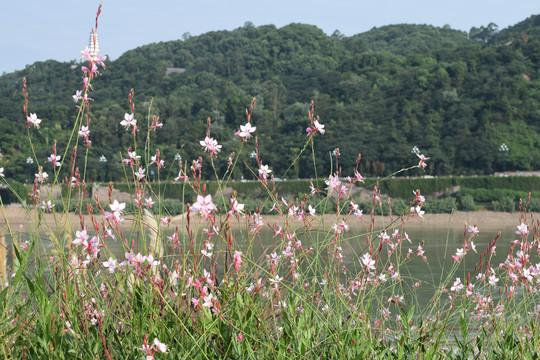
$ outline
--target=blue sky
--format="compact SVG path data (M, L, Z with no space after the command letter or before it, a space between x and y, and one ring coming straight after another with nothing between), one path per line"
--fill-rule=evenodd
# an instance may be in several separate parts
M273 24L279 27L295 22L315 25L331 35L336 29L347 36L367 31L374 27L400 23L442 25L449 24L452 28L467 31L472 27L496 23L500 29L510 26L534 14L540 14L540 0L532 0L341 0L326 1L318 0L268 0L263 2L251 0L194 0L190 1L176 0L104 0L98 31L102 53L116 59L125 51L148 43L180 39L185 32L195 35L215 30L231 30L243 26L248 20L256 26ZM68 61L79 58L79 53L87 44L99 1L87 0L7 0L1 5L0 26L0 74L24 68L28 64L49 59Z

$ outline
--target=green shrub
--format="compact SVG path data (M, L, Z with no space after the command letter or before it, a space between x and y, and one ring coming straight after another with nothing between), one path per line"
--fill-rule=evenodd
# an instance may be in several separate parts
M501 188L494 189L472 188L467 188L459 191L456 195L458 199L459 199L465 196L470 196L477 202L487 202L498 201L504 197L510 197L516 201L520 199L520 198L525 199L529 196L527 192L510 189L499 189Z
M382 201L381 205L377 204L374 209L374 215L390 215L390 208L391 208L393 215L400 215L409 211L409 204L405 201L401 199L395 199L390 201L390 205L389 207L388 201ZM363 202L359 204L359 209L363 210L364 213L370 213L373 207L373 202Z
M527 207L527 211L536 212L540 212L540 199L532 196Z
M516 202L513 197L506 196L501 198L501 199L496 201L492 201L491 205L491 209L494 211L509 212L514 212L516 209Z
M162 201L162 205L164 209L164 211L163 212L173 216L183 214L186 210L186 205L182 202L178 200L176 200L166 199ZM159 209L158 204L154 205L156 212Z
M474 198L470 195L465 195L457 199L458 209L458 210L465 211L474 211L475 209L475 205Z
M73 198L77 197L80 193L82 189L82 183L81 185L80 183L79 188L76 188L72 189L71 193L71 197ZM86 194L87 198L92 198L92 185L90 184L86 184L85 189ZM63 198L67 197L68 191L68 185L66 184L62 184L61 187L61 194Z
M449 197L439 199L432 199L426 202L423 207L427 213L450 213L457 209L457 203L455 198Z
M92 206L92 210L94 214L99 213L99 210L96 201L93 199L89 199L86 203L72 198L69 202L63 202L59 200L55 201L54 204L55 205L54 209L57 213L66 211L69 212L77 212L77 206L79 205L82 214L86 215L89 214L87 204ZM108 209L107 204L101 203L102 207ZM126 206L127 208L127 203Z
M16 203L20 203L19 198L25 201L28 197L28 189L21 182L14 181L9 184L9 187L4 188L0 189L0 197L5 205L6 204Z
M393 178L380 182L379 187L381 193L394 198L410 199L414 190L421 189L422 195L431 195L435 193L443 192L455 186L460 186L462 190L472 191L472 189L479 190L480 193L495 189L499 190L504 189L518 193L510 194L513 196L526 198L528 192L540 191L540 177L534 176L520 176L500 177L486 176L484 177L459 177L437 178ZM364 188L372 189L377 181L367 179ZM499 200L497 198L493 198L485 201ZM480 201L475 198L474 201Z

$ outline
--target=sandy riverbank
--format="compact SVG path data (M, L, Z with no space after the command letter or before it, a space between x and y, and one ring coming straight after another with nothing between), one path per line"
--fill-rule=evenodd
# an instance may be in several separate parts
M463 229L465 225L477 225L479 229L486 228L492 229L516 226L521 223L519 212L507 213L487 211L467 212L457 211L453 214L426 214L421 218L416 216L407 220L405 227L411 228L426 227ZM36 225L36 217L33 211L28 212L21 207L7 207L0 210L0 232L7 232L7 223L14 232L18 230L25 232ZM74 230L81 229L81 220L78 215L71 213L67 215L61 214L45 214L42 220L42 224L54 229L58 223L65 224L69 222ZM356 228L368 228L371 220L370 215L364 215L362 219L350 215L346 223L351 227ZM374 216L376 229L391 224L391 219L387 216ZM283 221L278 215L263 215L263 221L266 223L282 225ZM335 215L324 215L324 223L330 226L336 221ZM182 226L181 215L171 222L170 227ZM123 227L127 228L131 227L132 223L127 215ZM241 227L245 224L242 220L238 221L234 220L231 225ZM91 221L89 216L84 216L84 223L91 228ZM289 223L294 227L302 226L301 222L293 220ZM401 225L401 220L394 218L396 226ZM100 224L102 216L98 215L97 219ZM194 223L199 218L195 214ZM531 224L529 215L529 224ZM321 220L319 218L313 221Z

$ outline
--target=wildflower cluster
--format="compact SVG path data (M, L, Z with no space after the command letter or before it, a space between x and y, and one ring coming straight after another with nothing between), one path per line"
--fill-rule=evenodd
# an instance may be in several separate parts
M6 358L39 358L76 353L83 358L226 358L359 358L423 356L424 352L441 357L454 356L455 342L446 340L448 331L460 327L462 338L454 337L464 358L481 358L480 350L499 346L498 333L509 331L518 349L533 349L537 345L534 321L540 320L540 306L536 305L540 291L540 274L538 224L523 213L506 259L498 264L494 259L498 236L488 243L484 252L477 253L476 241L482 234L476 225L467 226L440 284L428 277L418 279L411 275L412 267L428 270L446 262L427 255L428 244L404 228L409 220L424 216L425 197L418 190L399 214L392 213L392 200L381 194L377 183L371 189L371 209L360 208L358 185L366 182L360 171L360 154L354 168L342 170L339 164L339 147L330 156L337 170L324 179L314 178L304 193L282 194L275 172L281 173L265 160L255 131L254 98L246 112L246 122L229 140L214 138L208 118L205 138L195 145L202 155L185 164L179 159L167 161L164 150L151 146L154 136L167 127L167 119L148 115L147 125L136 122L134 90L130 91L125 118L116 120L134 138L121 157L130 194L125 198L110 184L106 196L86 193L84 168L78 169L77 145L73 145L72 156L57 150L56 143L41 158L30 197L34 202L32 226L14 231L8 225L13 251L11 269L3 274L1 296L4 315L0 321ZM104 68L105 58L86 49L81 53L88 63L82 67L83 86L73 96L79 111L73 133L78 133L87 149L91 146L89 96L94 80ZM230 189L230 178L251 144L255 166L243 163L267 197L251 208L238 192ZM163 200L165 178L175 176L187 204L184 213L174 217ZM304 150L313 147L317 138L332 130L321 123L312 103L309 111ZM34 113L27 114L28 94L24 86L26 126L29 133L39 129L41 121ZM65 202L55 204L48 186L63 183ZM389 215L380 220L374 212L388 202ZM75 215L69 214L66 204L73 197L78 197ZM64 162L70 161L69 176L58 178ZM428 158L417 153L420 160L413 168L425 168ZM474 271L460 271L467 261L476 261ZM212 191L204 179L215 178L217 190ZM473 338L478 342L468 354L464 350ZM230 155L227 160L219 158L226 149ZM8 247L1 236L0 252ZM433 297L418 306L427 293ZM270 217L262 213L271 206ZM139 138L146 128L146 139Z

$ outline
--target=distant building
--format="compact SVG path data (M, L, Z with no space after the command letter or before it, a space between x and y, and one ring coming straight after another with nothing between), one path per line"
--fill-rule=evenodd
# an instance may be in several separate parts
M98 36L97 32L93 31L91 31L89 39L89 44L88 49L89 47L89 53L93 60L97 60L96 59L100 52Z
M173 73L178 73L180 74L185 72L185 68L181 68L170 67L166 68L166 75L169 75Z

